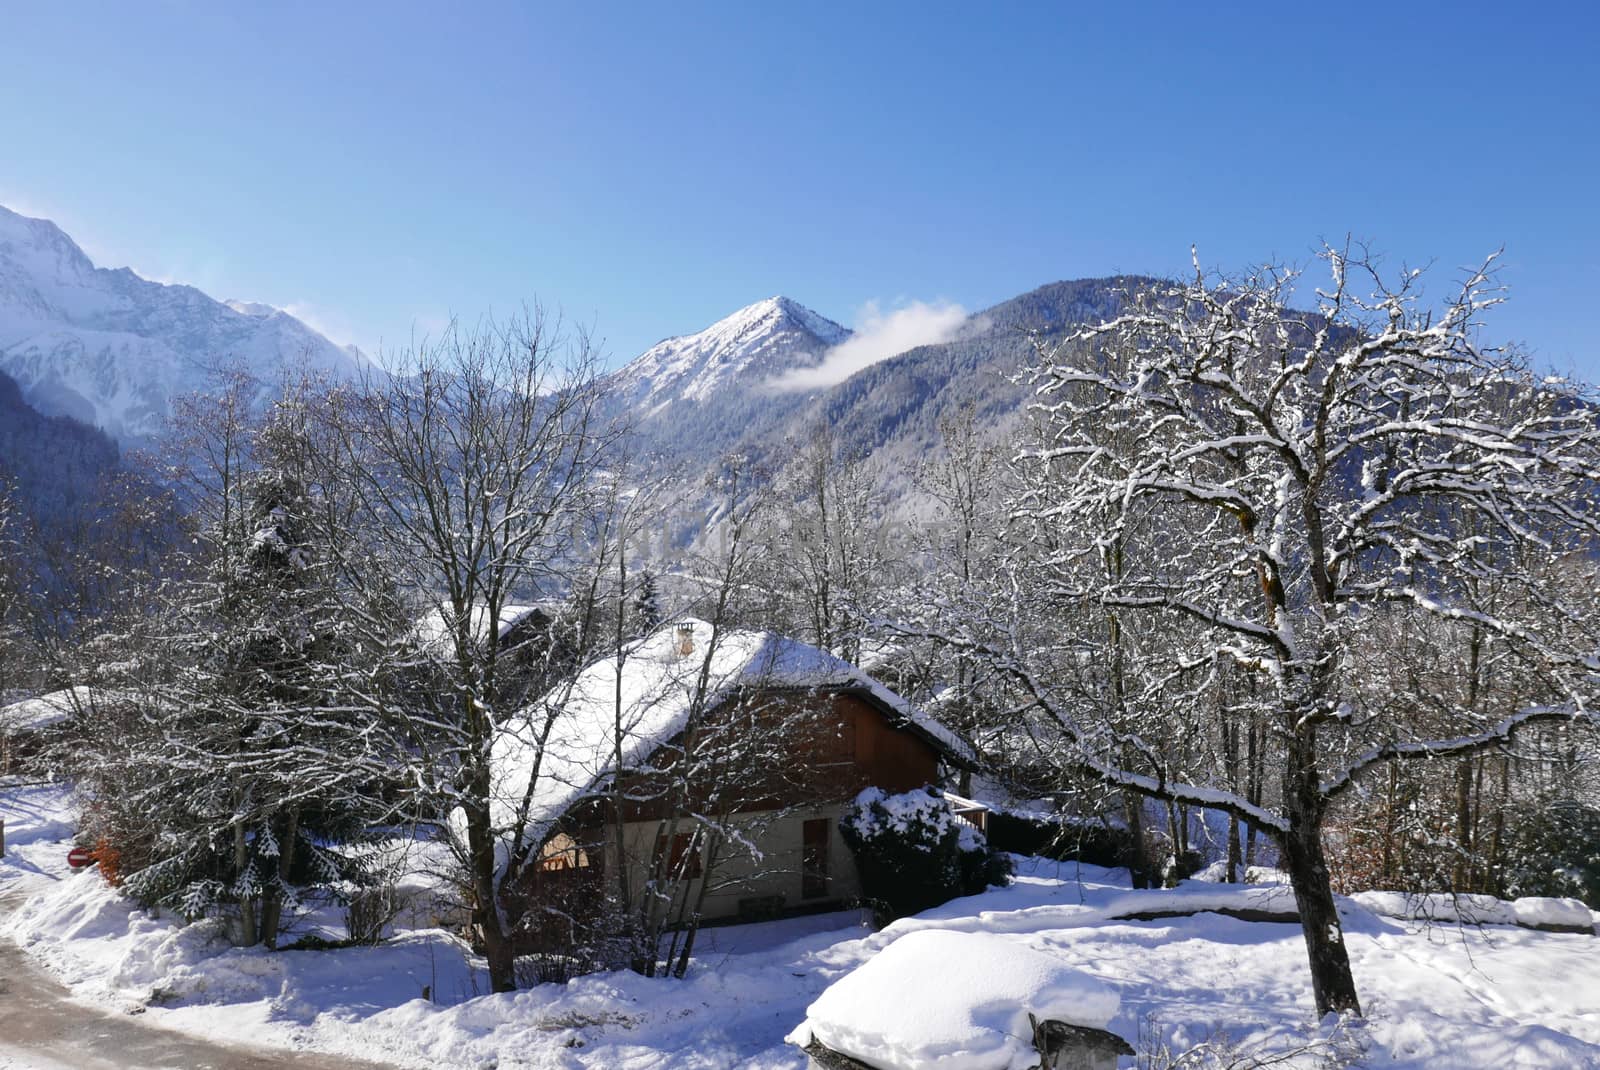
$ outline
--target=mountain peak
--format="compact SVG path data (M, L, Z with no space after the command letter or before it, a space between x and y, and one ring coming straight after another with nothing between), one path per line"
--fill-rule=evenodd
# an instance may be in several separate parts
M847 329L786 296L775 295L741 308L696 334L666 341L670 342L694 339L743 339L750 335L795 330L811 335L822 348L832 347L850 335Z
M29 217L0 205L0 257L25 266L31 274L44 275L56 280L79 277L94 270L93 264L76 243L55 223L47 219Z
M161 432L172 396L207 387L207 370L235 360L251 369L264 383L274 382L283 367L305 363L340 379L353 374L361 361L291 316L264 305L216 301L193 287L157 283L126 269L98 269L71 238L50 220L34 219L0 206L0 368L16 378L29 405L49 415L68 415L132 442Z
M677 400L703 401L715 393L736 384L753 385L792 368L816 365L826 351L849 337L849 330L787 297L778 294L743 307L696 333L664 339L614 374L611 385L626 403L645 415L655 414Z

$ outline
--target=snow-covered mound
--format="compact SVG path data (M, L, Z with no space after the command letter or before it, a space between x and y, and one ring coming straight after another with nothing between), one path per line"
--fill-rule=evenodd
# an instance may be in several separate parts
M1019 940L992 934L927 930L903 936L858 969L831 985L807 1010L807 1022L789 1038L803 1046L815 1040L834 1050L873 1065L908 1070L1021 1070L1037 1064L1028 1015L1103 1030L1117 1014L1121 1002L1116 991Z
M39 730L64 722L91 702L91 690L86 687L76 687L21 700L0 708L0 732Z
M1433 893L1421 894L1387 891L1368 891L1354 894L1350 898L1376 915L1429 922L1442 922L1472 925L1515 925L1532 928L1587 930L1596 926L1596 916L1582 901L1570 898L1526 897L1508 901L1486 895Z
M216 301L193 287L155 283L126 268L112 270L96 267L75 243L51 221L29 218L0 207L0 367L18 381L29 404L47 414L72 416L128 443L160 432L173 396L205 388L210 371L232 362L242 363L263 384L275 385L284 369L304 367L342 380L355 374L363 358L332 342L286 312L260 304Z

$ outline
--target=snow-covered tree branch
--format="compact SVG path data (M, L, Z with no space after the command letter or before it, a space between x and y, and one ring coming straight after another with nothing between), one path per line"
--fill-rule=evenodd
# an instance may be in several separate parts
M1481 344L1480 317L1501 300L1492 256L1437 307L1423 301L1421 273L1402 271L1392 281L1365 250L1349 245L1319 254L1330 280L1307 313L1291 307L1306 291L1301 272L1271 266L1242 277L1195 277L1128 295L1121 313L1064 341L1040 345L1029 373L1038 438L1015 459L1023 488L1012 497L1004 576L988 596L965 595L929 615L946 640L1005 676L1025 702L1019 729L1102 781L1153 797L1224 810L1274 837L1295 886L1320 1011L1359 1008L1332 898L1321 830L1331 802L1371 769L1394 761L1444 760L1505 743L1527 726L1592 716L1596 640L1583 586L1548 582L1556 567L1592 570L1600 525L1600 406L1588 388L1536 375L1518 354ZM1470 632L1527 681L1516 708L1495 708L1486 692L1421 719L1365 688L1367 633L1402 614L1418 614ZM1200 758L1195 742L1218 732L1236 756L1241 723L1269 749L1279 780L1268 793ZM1398 631L1400 644L1426 644L1430 631ZM1200 713L1224 710L1214 725Z

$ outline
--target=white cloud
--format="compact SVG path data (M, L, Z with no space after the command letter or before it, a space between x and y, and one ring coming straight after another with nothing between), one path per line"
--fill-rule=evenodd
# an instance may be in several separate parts
M293 301L277 307L299 320L337 345L344 346L355 344L355 332L350 329L342 317L316 304L305 301ZM362 347L364 352L370 351Z
M766 387L778 391L819 389L839 383L864 368L918 346L942 343L953 337L967 318L967 311L958 304L943 302L928 303L914 300L886 313L875 299L866 303L858 314L855 332L849 339L827 351L821 363L814 367L793 369L768 381Z

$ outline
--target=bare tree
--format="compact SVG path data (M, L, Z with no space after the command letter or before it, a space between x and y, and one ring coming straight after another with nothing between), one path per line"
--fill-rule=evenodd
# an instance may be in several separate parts
M651 976L659 972L683 975L693 948L706 896L714 888L720 863L749 840L734 828L733 817L759 790L766 771L782 764L773 758L784 730L760 715L762 703L726 693L727 680L719 678L715 667L739 601L757 570L763 551L753 536L770 503L770 491L752 483L745 458L729 458L710 487L721 503L719 521L708 535L706 548L689 558L688 607L710 625L684 683L687 708L683 730L665 756L666 776L634 781L630 788L619 775L613 809L640 801L641 788L660 817L644 864L644 884L637 899L635 968ZM663 949L663 937L671 930L671 943Z
M413 592L439 616L445 654L436 688L420 698L421 730L431 757L427 769L459 821L459 850L468 874L473 922L487 956L494 990L514 989L510 927L500 895L505 871L499 860L508 847L491 811L491 746L497 726L530 691L526 673L515 671L495 637L504 613L516 599L559 596L569 585L573 534L590 505L588 481L603 459L612 436L596 420L597 359L585 335L568 336L536 310L511 324L467 330L453 325L443 336L398 356L364 383L346 426L346 447L367 521Z
M858 661L868 622L877 616L889 584L890 550L877 480L862 457L852 452L829 427L819 425L797 446L789 463L780 471L758 537L767 543L762 574L755 578L768 593L769 622L782 622L791 632L852 662Z
M28 653L33 646L28 577L22 545L25 514L17 502L15 485L0 471L0 697L8 696L28 675Z
M1110 784L1175 804L1227 811L1274 838L1296 894L1318 1012L1360 1010L1330 883L1321 830L1330 805L1370 772L1393 762L1457 762L1536 723L1588 717L1597 659L1592 619L1544 581L1540 561L1592 553L1600 526L1594 490L1600 471L1596 398L1585 388L1537 377L1516 354L1485 348L1478 340L1480 315L1500 301L1490 263L1469 273L1451 300L1434 310L1421 301L1419 272L1404 272L1392 286L1362 249L1324 249L1331 278L1311 314L1289 309L1298 273L1270 267L1242 278L1194 279L1137 295L1122 315L1039 352L1031 381L1048 440L1017 461L1029 487L1014 503L1015 523L1044 550L1010 562L1014 610L1007 619L971 622L948 637L1008 676L1031 704L1031 725L1071 763ZM1359 637L1396 604L1435 619L1478 626L1538 688L1512 707L1439 695L1429 721L1397 716L1363 689ZM1145 696L1129 718L1098 722L1059 688L1051 669L1068 660L1055 638L1030 624L1034 604L1083 606L1140 629L1126 656ZM1274 795L1256 797L1205 764L1187 765L1163 739L1172 713L1208 708L1223 667L1230 673L1228 718L1259 718L1278 778ZM1492 602L1474 597L1475 586L1491 581L1502 594Z

